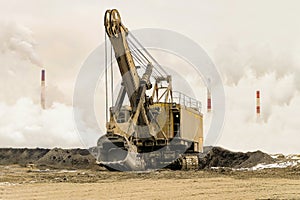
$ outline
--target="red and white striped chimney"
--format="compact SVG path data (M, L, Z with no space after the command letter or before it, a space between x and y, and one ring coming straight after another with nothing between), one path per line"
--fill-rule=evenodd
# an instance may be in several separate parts
M207 90L207 112L211 112L212 108L212 105L211 92L209 88Z
M41 74L41 105L42 109L46 109L46 99L45 94L46 96L46 90L45 92L46 88L45 79L46 73L44 69L42 69Z
M260 90L256 91L256 112L257 116L259 116L261 112L260 99L260 91L258 91Z

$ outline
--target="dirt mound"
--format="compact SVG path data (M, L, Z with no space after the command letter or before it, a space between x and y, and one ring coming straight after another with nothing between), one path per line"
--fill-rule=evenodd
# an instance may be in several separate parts
M94 157L90 154L88 150L84 149L62 149L56 148L51 150L49 149L20 149L4 148L0 150L0 165L12 165L17 164L22 166L26 166L28 164L33 164L40 168L65 169L86 169L97 168L96 161Z
M47 149L0 149L0 165L9 165L18 164L24 166L28 164L33 164L40 168L65 169L98 169L99 167L95 164L96 162L95 158L91 155L89 151L84 149L62 149L56 148L51 150ZM241 168L252 167L260 163L271 163L275 161L268 155L260 151L244 153L238 152L232 152L228 150L218 147L205 147L204 152L200 158L200 169L215 167L220 167Z
M274 162L273 158L267 154L260 151L250 152L245 153L239 152L234 152L218 147L209 147L204 150L204 154L200 160L200 169L202 169L214 167L220 167L241 168L246 168L256 166L257 164L264 163L266 164Z
M44 167L58 168L73 169L77 169L94 168L96 164L95 163L96 161L94 157L90 154L88 150L80 149L75 149L67 150L55 148L51 150L35 163L41 167L46 166Z
M40 148L34 149L26 149L28 148L21 149L3 148L1 149L0 150L0 165L9 165L16 164L23 165L23 166L27 164L33 163L40 159L41 158L51 150L47 149L38 149Z

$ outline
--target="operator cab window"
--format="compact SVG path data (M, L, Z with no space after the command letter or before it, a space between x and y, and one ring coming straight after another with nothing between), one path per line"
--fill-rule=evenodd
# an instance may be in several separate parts
M124 123L128 122L130 115L130 111L126 110L124 110L120 111L120 112L117 119L117 123Z

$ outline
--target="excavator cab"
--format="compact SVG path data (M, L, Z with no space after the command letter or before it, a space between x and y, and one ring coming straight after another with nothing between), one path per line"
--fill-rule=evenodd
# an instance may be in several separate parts
M128 106L123 106L119 112L117 116L117 123L124 123L128 122L131 116L132 112L131 108Z

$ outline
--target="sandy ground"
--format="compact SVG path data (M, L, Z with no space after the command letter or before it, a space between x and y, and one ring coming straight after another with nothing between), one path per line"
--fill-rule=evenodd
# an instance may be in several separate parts
M300 182L295 180L279 179L258 179L238 180L230 178L213 178L195 179L194 178L181 180L165 180L167 179L155 180L132 179L117 181L105 181L101 183L90 183L86 184L78 183L37 183L6 186L0 186L2 199L89 199L300 199Z
M212 171L192 171L188 172L178 171L170 171L166 170L162 171L144 173L122 172L92 171L81 170L77 171L53 170L41 170L24 168L16 166L2 167L0 169L0 199L76 199L180 199L300 199L300 176L299 171L289 170L275 170L252 172Z

